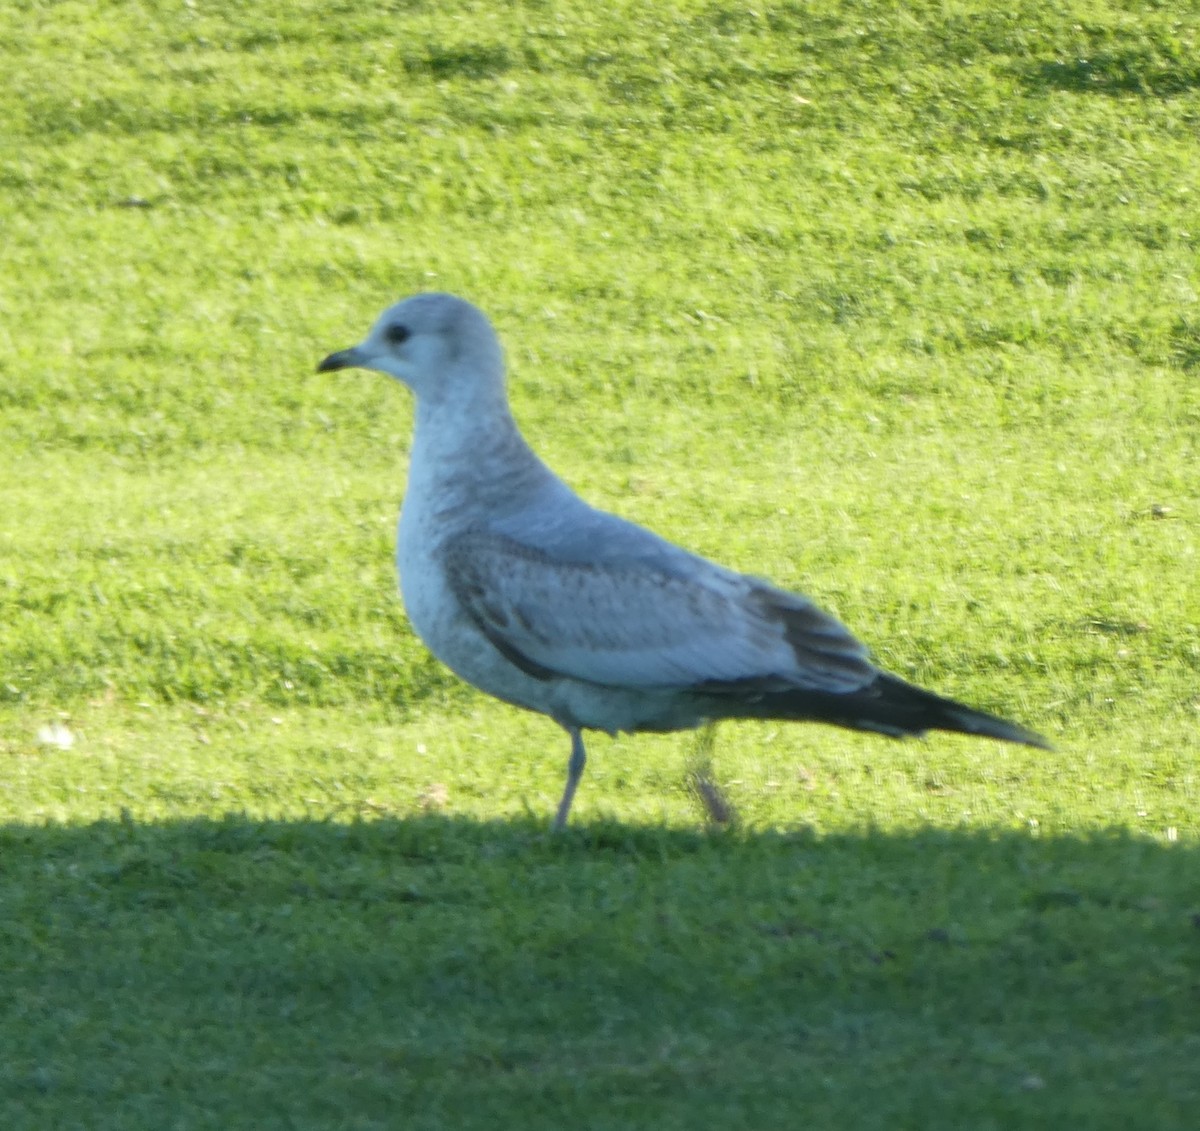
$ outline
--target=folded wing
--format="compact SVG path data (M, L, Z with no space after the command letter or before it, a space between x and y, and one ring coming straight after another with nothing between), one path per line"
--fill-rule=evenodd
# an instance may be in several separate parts
M671 688L719 691L726 688L762 692L798 689L843 693L868 685L880 673L868 660L865 648L835 619L804 598L689 555L658 563L646 554L608 555L586 562L490 530L468 530L444 544L444 567L458 603L492 644L511 661L539 679L565 677L602 685L640 689Z

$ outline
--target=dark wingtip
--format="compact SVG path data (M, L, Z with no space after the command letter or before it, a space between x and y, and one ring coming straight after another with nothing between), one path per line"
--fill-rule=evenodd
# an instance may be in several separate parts
M1030 729L981 711L956 705L944 713L958 725L953 728L968 733L1024 745L1054 752L1057 748L1050 741L1040 734ZM937 728L938 724L934 722L933 727Z

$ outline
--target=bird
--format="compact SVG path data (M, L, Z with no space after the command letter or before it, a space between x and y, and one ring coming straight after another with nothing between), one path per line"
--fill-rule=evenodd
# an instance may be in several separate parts
M587 759L583 732L674 732L733 718L810 721L895 737L920 736L931 730L959 732L1051 750L1050 742L1030 729L916 686L878 667L850 629L807 597L696 555L637 524L587 504L534 453L509 410L503 349L487 315L462 297L423 291L384 310L361 344L329 354L317 365L320 373L356 368L381 372L403 383L415 396L414 428L395 551L401 595L411 626L434 656L469 684L507 703L542 714L564 729L570 741L566 781L552 827L565 828Z

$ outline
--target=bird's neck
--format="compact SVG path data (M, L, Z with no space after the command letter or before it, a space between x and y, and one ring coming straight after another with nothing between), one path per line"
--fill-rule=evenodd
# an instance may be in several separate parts
M465 503L473 505L488 499L495 505L513 497L528 481L546 473L544 467L522 437L510 411L502 389L481 389L471 397L445 401L422 397L417 404L406 501L406 506L420 499L435 510L452 510Z

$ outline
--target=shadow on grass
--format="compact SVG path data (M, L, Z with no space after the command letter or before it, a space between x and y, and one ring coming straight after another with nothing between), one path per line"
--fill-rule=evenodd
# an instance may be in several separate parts
M922 1126L1183 1126L1200 1093L1195 1067L1200 1050L1200 851L1119 836L1035 839L1020 833L707 834L596 823L554 838L539 824L430 817L351 824L240 819L0 828L0 950L5 986L0 1042L0 1126L68 1126L85 1111L87 1127L335 1127L616 1126L792 1126L799 1104L821 1126L894 1127L920 1115Z
M1055 90L1076 93L1091 93L1112 96L1139 95L1163 98L1187 94L1200 87L1200 63L1190 59L1171 58L1142 46L1133 46L1125 49L1098 51L1086 58L1058 59L1039 62L1025 71L1023 75L1026 87L1036 90Z

